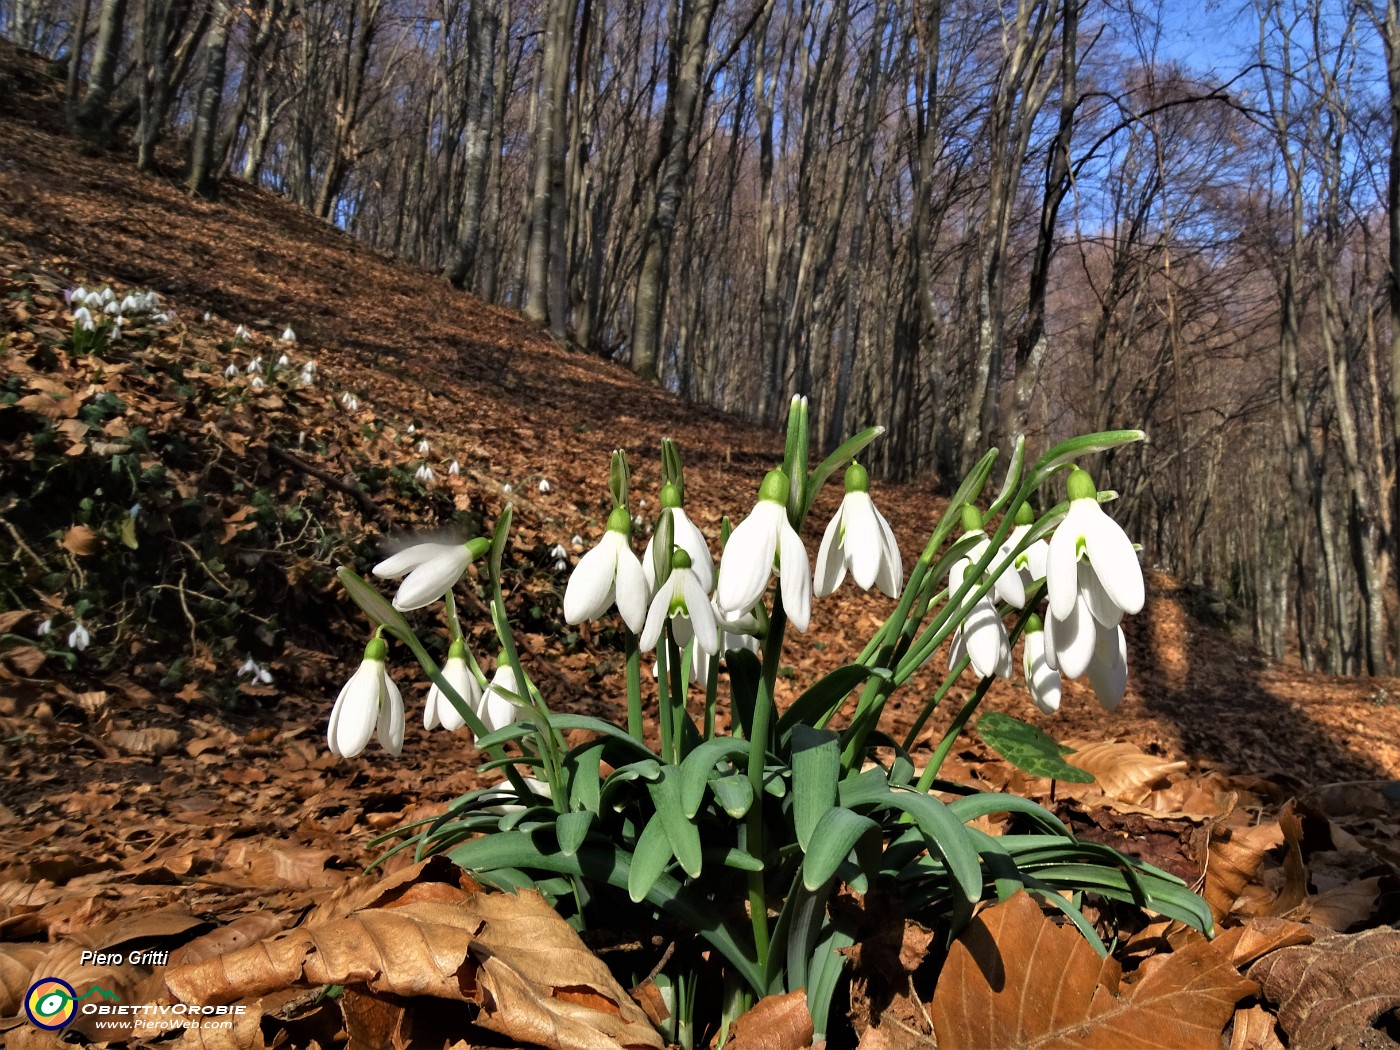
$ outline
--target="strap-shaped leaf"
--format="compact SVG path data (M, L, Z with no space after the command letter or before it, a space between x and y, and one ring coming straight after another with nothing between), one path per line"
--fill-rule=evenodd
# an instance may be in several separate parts
M753 803L754 799L752 786L747 776L736 774L728 776L713 778L709 783L717 801L729 816L737 820L744 817Z
M845 951L855 943L854 933L833 924L814 948L807 970L807 1000L814 1027L814 1046L826 1040L830 1009L833 996L848 956Z
M594 814L589 811L573 811L559 816L556 822L556 834L561 852L566 856L573 856L582 845L594 820Z
M1032 472L1033 482L1037 484L1054 471L1088 455L1142 440L1147 436L1140 430L1122 430L1096 433L1077 437L1062 443L1047 451L1035 465Z
M632 737L624 730L606 721L590 716L566 713L550 713L551 726L560 731L582 730L597 733L621 744L634 753L636 758L658 758L646 746Z
M634 903L646 898L673 857L671 845L659 815L655 814L643 830L634 849L630 873L627 882L628 893Z
M703 867L703 860L699 830L687 815L682 803L678 768L674 766L663 767L663 774L660 779L649 784L649 790L656 809L656 819L660 820L669 841L673 854L687 874L694 878L699 876Z
M554 849L542 846L529 836L500 833L473 839L459 846L449 854L450 859L466 870L484 874L504 868L519 870L536 869L591 879L621 889L628 887L633 860L617 848L586 846L575 857L566 857ZM723 921L721 913L708 901L682 886L675 878L663 873L654 880L646 899L703 937L720 952L755 993L761 996L766 989L752 954L752 946L743 943Z
M725 660L730 683L732 714L747 739L752 732L754 712L762 671L758 656L746 649L727 651Z
M999 813L1015 813L1029 816L1052 832L1057 832L1067 838L1072 838L1072 833L1057 817L1037 804L1020 796L997 792L979 792L946 804L956 817L965 824L983 816Z
M805 855L802 867L803 885L810 891L816 890L833 877L838 867L863 839L874 844L878 850L881 834L879 825L873 820L847 809L836 807L827 810L814 829L810 846Z
M707 783L714 777L718 763L726 759L734 759L747 755L748 749L746 742L730 737L717 737L700 744L690 751L680 765L680 781L681 799L686 817L693 819L702 805Z
M569 803L572 809L599 812L601 799L601 762L605 744L599 741L578 747L566 755L562 764L569 777Z
M780 716L777 723L777 731L780 738L788 734L798 724L813 725L822 724L839 706L852 690L871 677L889 678L892 673L888 669L853 663L837 668L825 675L801 694Z
M601 789L599 808L611 804L612 796L616 794L629 782L638 780L649 782L658 779L661 775L662 765L654 759L644 759L615 769L608 776Z
M795 725L791 737L793 790L793 809L796 834L801 849L806 853L814 830L823 816L835 805L840 774L839 735L833 731L816 729L803 725Z

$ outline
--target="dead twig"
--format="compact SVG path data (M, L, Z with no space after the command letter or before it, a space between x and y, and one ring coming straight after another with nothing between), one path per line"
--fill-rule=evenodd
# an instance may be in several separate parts
M393 526L392 518L362 489L308 462L285 449L269 443L268 448L271 457L296 470L320 481L328 487L351 497L360 508L365 517L379 525L387 533Z

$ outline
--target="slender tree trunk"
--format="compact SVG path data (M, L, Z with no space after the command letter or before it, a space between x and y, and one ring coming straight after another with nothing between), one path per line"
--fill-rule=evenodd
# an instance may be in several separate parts
M115 83L126 19L127 0L102 0L99 15L97 38L88 80L88 89L77 111L77 123L86 135L98 135L104 131L108 109Z
M206 44L204 73L199 90L191 147L191 162L186 185L192 193L201 196L213 196L217 188L215 173L215 150L219 129L219 111L224 89L229 30L233 10L228 0L214 0L215 6L211 31Z

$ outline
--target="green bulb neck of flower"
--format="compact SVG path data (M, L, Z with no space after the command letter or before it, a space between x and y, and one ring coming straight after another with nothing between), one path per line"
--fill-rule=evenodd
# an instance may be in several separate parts
M626 506L615 507L611 512L607 520L607 530L620 533L625 536L630 538L631 532L631 518Z
M977 532L983 529L983 518L979 509L971 505L964 505L961 512L961 518L963 527L966 532Z
M454 639L449 647L448 656L449 660L456 659L466 661L467 649L464 643L461 639Z
M1027 635L1043 631L1043 622L1037 614L1032 613L1027 619L1025 629Z
M364 660L382 663L386 661L388 649L387 644L384 639L376 634L366 645L364 655Z
M845 491L849 493L854 492L869 493L869 478L867 470L858 463L853 461L846 471L844 478Z
M1034 523L1035 516L1033 511L1028 503L1022 503L1017 509L1014 520L1015 524L1019 526L1028 526Z
M1068 498L1072 501L1080 499L1097 499L1097 492L1092 477L1085 471L1077 467L1071 471L1067 483L1067 490Z
M662 486L660 496L660 500L662 509L677 509L681 507L682 503L680 492L677 486L669 482Z
M784 472L778 468L768 472L761 485L759 495L760 501L769 501L785 506L790 492L790 481Z
M692 560L689 554L684 550L680 548L675 548L672 553L671 562L672 570L688 569L692 568Z
M471 540L466 544L470 557L474 559L481 557L490 551L492 542L489 538L482 537L478 537Z

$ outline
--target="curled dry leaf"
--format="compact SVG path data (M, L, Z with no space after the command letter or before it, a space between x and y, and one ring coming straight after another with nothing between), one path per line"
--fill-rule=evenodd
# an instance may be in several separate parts
M800 990L784 994L766 996L736 1021L731 1041L727 1044L730 1050L802 1050L810 1045L814 1032L804 990Z
M67 530L61 542L62 546L76 556L83 557L97 553L101 546L101 540L89 526L80 524L74 526Z
M1329 1050L1336 1047L1385 1047L1382 1032L1400 1021L1400 930L1382 927L1355 934L1326 933L1311 944L1284 948L1261 959L1247 971L1249 977L1259 982L1264 998L1278 1005L1278 1020L1287 1035L1291 1050Z
M52 946L45 944L0 944L0 1016L11 1016L17 1014L27 989L32 982L32 975L38 970L40 962L51 952Z
M1105 796L1138 806L1146 802L1154 789L1167 786L1172 775L1188 768L1185 761L1172 762L1145 753L1133 743L1106 741L1084 745L1065 757L1067 762L1094 775Z
M179 735L176 730L165 728L145 728L141 729L113 729L108 735L108 740L121 750L134 754L155 756L169 753L177 747L179 742Z
M1263 1007L1256 1005L1246 1008L1237 1010L1233 1021L1229 1050L1285 1050L1284 1045L1279 1037L1275 1018Z
M1257 985L1238 976L1227 955L1203 940L1144 964L1133 983L1120 991L1120 969L1115 961L1100 958L1073 928L1054 925L1023 890L977 916L953 943L931 1004L937 1041L942 1050L983 1050L988 1047L1064 1048L1090 1046L1130 1046L1168 1050L1215 1050L1237 1001L1257 991Z
M1283 841L1283 834L1278 824L1270 823L1244 828L1228 828L1217 831L1210 841L1202 895L1209 905L1217 923L1231 913L1241 895L1254 879L1268 852Z

